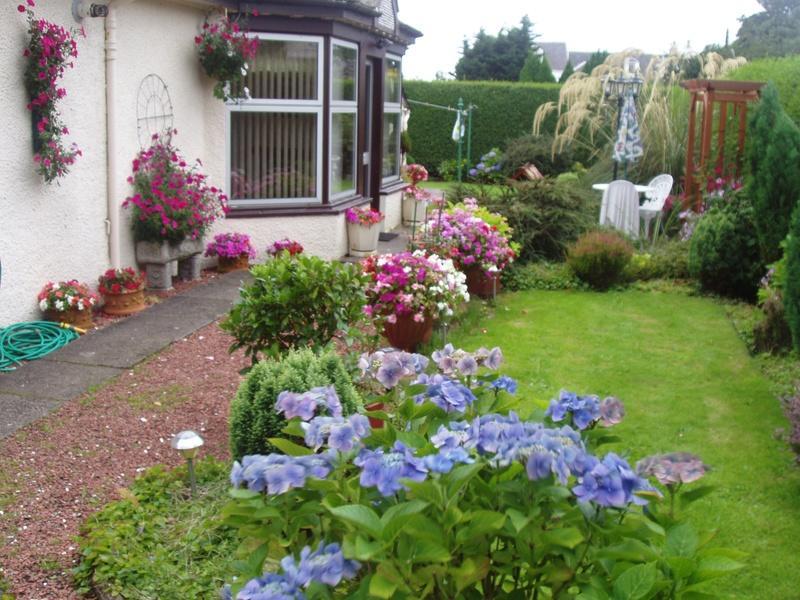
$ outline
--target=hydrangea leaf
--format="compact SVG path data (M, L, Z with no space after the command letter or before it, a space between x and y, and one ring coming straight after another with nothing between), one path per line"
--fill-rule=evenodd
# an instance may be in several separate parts
M654 564L650 563L632 567L621 574L614 584L613 591L613 596L614 600L638 600L647 596L656 582L656 568Z

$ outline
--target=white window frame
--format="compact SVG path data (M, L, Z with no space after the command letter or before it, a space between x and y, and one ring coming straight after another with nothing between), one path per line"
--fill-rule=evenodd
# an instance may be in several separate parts
M400 65L400 77L398 93L398 98L394 101L389 102L385 97L384 100L383 110L384 122L386 114L394 114L398 115L399 124L396 142L397 173L387 176L382 176L383 164L381 166L382 184L397 182L401 177L401 147L402 125L402 57L391 54L386 54L384 58L384 81L383 83L385 91L386 63L390 60L396 60Z
M333 194L333 171L329 172L329 187L331 201L354 195L357 189L358 181L358 141L359 137L358 122L358 106L360 79L360 53L358 44L331 37L329 63L330 80L329 85L330 95L329 138L328 157L332 164L333 142L332 127L334 114L353 114L354 118L353 171L353 188L339 192ZM333 62L334 46L340 46L356 50L356 63L354 87L354 101L333 100L334 73Z
M229 202L231 209L264 208L279 206L313 206L322 204L323 176L323 139L324 123L323 105L325 45L323 36L315 36L262 33L249 34L262 40L277 41L312 42L317 44L317 100L247 99L226 102L225 154L226 158L226 180L230 189ZM238 112L307 113L317 114L316 167L316 196L300 198L270 198L232 199L233 190L231 156L232 114Z

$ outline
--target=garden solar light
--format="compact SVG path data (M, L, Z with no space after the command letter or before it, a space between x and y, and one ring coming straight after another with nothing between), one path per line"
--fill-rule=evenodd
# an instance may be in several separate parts
M174 436L171 441L171 446L179 452L186 459L187 463L192 495L196 495L196 481L193 461L199 451L199 449L204 443L203 439L195 431L187 430L179 433Z

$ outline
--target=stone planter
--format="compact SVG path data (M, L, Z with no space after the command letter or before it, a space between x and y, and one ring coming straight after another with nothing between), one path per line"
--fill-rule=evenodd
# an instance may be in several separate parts
M147 278L147 285L148 289L165 290L172 288L172 262L178 261L178 277L185 280L195 280L200 278L200 255L204 249L202 239L192 240L187 239L177 244L171 244L167 242L136 242L136 257L138 262L144 266Z
M384 335L392 346L398 349L413 353L419 345L430 341L433 331L434 323L433 318L427 315L423 322L414 321L412 313L407 315L398 315L395 323L384 322Z
M469 293L484 299L492 298L501 291L500 272L488 273L479 267L470 267L464 271L466 276L466 283Z
M357 223L348 223L349 254L352 256L369 256L375 254L377 250L381 227L381 223L377 223L370 226L364 226Z
M125 316L137 313L146 308L144 293L144 287L137 290L126 290L119 293L107 293L103 294L104 301L103 310L106 314L117 316Z
M402 201L402 214L403 224L407 226L414 226L418 227L424 224L426 220L426 216L429 202L425 200L419 201L411 197L404 197Z
M44 312L46 320L58 323L66 323L81 329L90 329L94 327L92 319L92 309L79 310L76 308L71 308L65 311L58 311L50 309Z
M219 273L226 273L239 270L245 270L249 269L249 254L245 253L236 257L229 257L219 256L217 269Z

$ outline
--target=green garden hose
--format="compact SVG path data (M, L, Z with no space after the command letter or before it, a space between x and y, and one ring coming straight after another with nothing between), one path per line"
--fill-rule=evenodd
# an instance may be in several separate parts
M0 372L14 370L16 365L25 360L34 360L42 357L64 346L80 336L77 330L69 325L46 321L36 321L13 324L5 328L0 328Z

